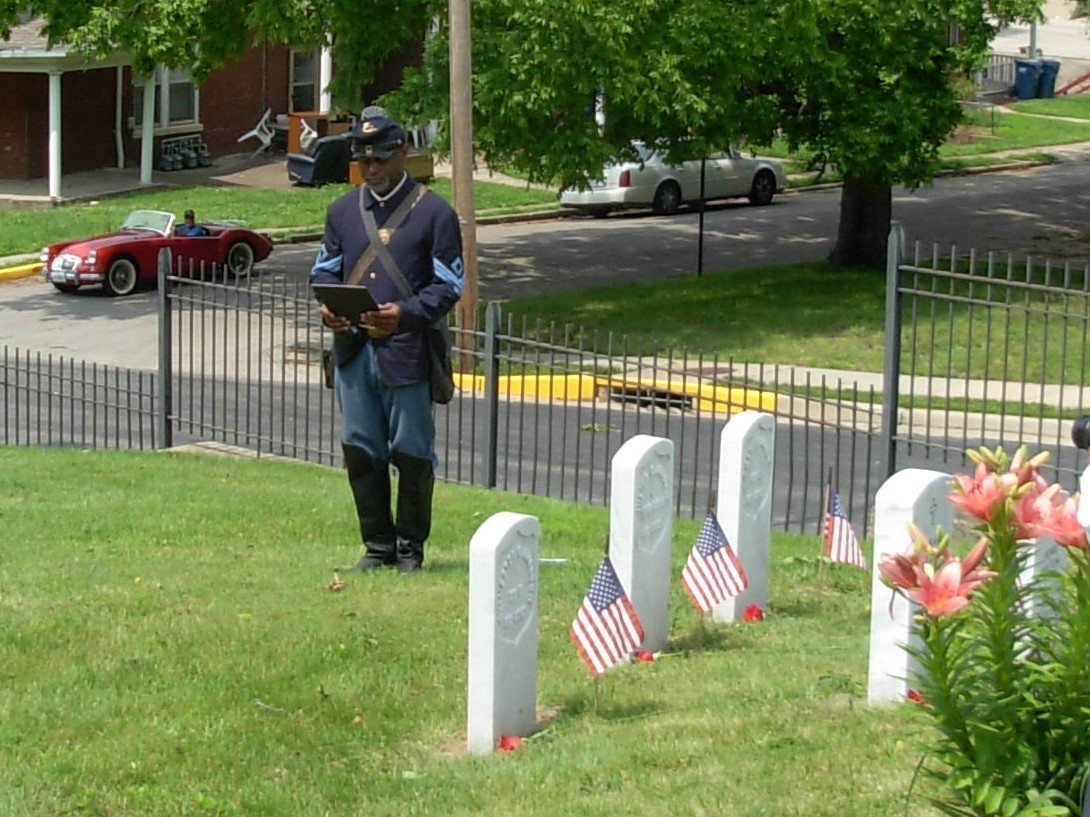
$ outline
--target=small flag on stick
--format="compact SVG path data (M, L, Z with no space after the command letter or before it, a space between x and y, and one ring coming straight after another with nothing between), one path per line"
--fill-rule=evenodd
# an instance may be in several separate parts
M854 531L837 493L829 486L827 509L824 526L824 538L825 553L832 561L846 563L867 571L868 567Z
M601 564L581 605L569 632L572 640L592 674L596 677L629 656L638 649L644 636L644 631L636 613L619 580L608 555Z
M709 512L681 574L682 585L694 606L703 615L728 598L739 594L745 589L748 580L740 562L730 545L714 513Z

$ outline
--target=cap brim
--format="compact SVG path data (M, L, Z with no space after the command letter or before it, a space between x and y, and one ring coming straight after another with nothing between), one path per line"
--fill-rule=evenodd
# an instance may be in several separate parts
M364 158L372 158L380 160L384 160L388 159L394 155L400 147L400 145L378 147L374 146L364 146L354 149L353 154L353 158L357 159Z

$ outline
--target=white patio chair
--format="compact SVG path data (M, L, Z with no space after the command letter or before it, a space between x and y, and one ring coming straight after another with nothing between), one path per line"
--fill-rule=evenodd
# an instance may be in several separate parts
M272 113L271 106L265 112L254 128L239 137L236 141L240 143L252 138L258 139L260 143L253 155L255 155L269 148L273 142L274 131L269 122Z
M309 152L312 145L318 137L318 131L310 125L305 118L300 118L300 129L299 144L301 149L305 152Z

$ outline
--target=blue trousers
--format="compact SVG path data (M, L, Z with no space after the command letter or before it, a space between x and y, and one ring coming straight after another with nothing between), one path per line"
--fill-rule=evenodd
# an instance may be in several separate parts
M379 374L374 347L369 343L345 365L336 367L335 393L342 416L342 442L362 449L375 461L390 462L395 452L431 461L433 468L437 463L435 448L435 429L429 383L423 382L393 388L386 385Z

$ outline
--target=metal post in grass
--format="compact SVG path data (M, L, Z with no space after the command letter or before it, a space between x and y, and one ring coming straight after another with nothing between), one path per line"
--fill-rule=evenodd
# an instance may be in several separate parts
M704 235L706 203L706 156L702 156L700 168L699 220L698 231L698 247L697 268L696 272L697 276L701 276L703 272L704 258Z
M485 487L495 488L497 484L498 412L499 380L498 337L501 319L501 309L498 303L490 302L485 309L485 330L483 358L484 392L485 448L483 459Z
M169 291L169 276L172 266L172 254L169 248L164 247L159 252L157 260L158 308L159 391L157 405L157 423L161 448L172 448L172 431L170 421L172 406L172 374L171 367L172 355L171 340L172 336Z
M883 405L881 421L881 440L878 449L880 458L884 456L884 462L879 462L877 470L888 479L896 469L895 437L899 387L901 340L901 297L899 289L899 266L903 256L904 239L903 228L895 224L890 231L887 243L885 349L883 373Z

